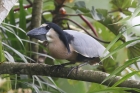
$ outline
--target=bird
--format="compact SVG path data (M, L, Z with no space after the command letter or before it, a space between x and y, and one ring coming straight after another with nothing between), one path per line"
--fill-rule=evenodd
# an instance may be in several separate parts
M64 59L69 61L69 63L64 63L63 65L75 64L76 62L80 62L82 65L83 63L92 65L100 62L100 58L105 57L108 53L109 55L109 51L108 51L104 53L104 52L106 48L100 43L97 40L90 36L84 33L73 30L62 30L62 28L56 24L51 22L47 22L43 24L40 27L36 28L33 29L28 32L27 31L27 36L37 39L41 42L48 42L47 47L51 56L57 59Z

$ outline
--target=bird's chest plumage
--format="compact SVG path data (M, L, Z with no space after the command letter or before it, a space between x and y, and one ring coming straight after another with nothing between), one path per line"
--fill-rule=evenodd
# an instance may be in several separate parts
M70 46L70 48L71 52L69 54L68 51L62 42L54 42L56 43L52 42L54 43L49 43L48 46L49 52L51 56L57 59L66 59L71 61L75 61L77 54L74 50L72 46Z

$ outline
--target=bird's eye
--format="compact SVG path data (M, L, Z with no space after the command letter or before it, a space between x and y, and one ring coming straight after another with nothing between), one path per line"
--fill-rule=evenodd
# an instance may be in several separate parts
M47 24L46 29L47 30L51 29L50 28Z

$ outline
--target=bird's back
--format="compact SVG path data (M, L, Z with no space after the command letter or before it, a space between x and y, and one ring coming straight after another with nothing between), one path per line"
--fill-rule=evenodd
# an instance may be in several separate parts
M96 40L90 36L86 34L76 31L72 30L64 30L65 32L73 36L73 40L71 40L71 43L75 50L77 52L86 57L92 58L93 57L102 57L106 56L109 52L107 51L104 55L103 52L104 52L106 48Z

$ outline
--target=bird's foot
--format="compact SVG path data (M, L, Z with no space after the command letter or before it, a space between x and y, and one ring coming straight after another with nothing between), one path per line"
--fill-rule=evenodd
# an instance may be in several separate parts
M79 66L74 66L73 68L72 66L67 76L69 76L74 69L76 69L76 76L78 71Z
M90 62L86 62L84 63L83 63L77 66L71 68L67 76L69 76L74 69L76 69L76 76L78 72L78 68L82 67L83 66L88 64Z

